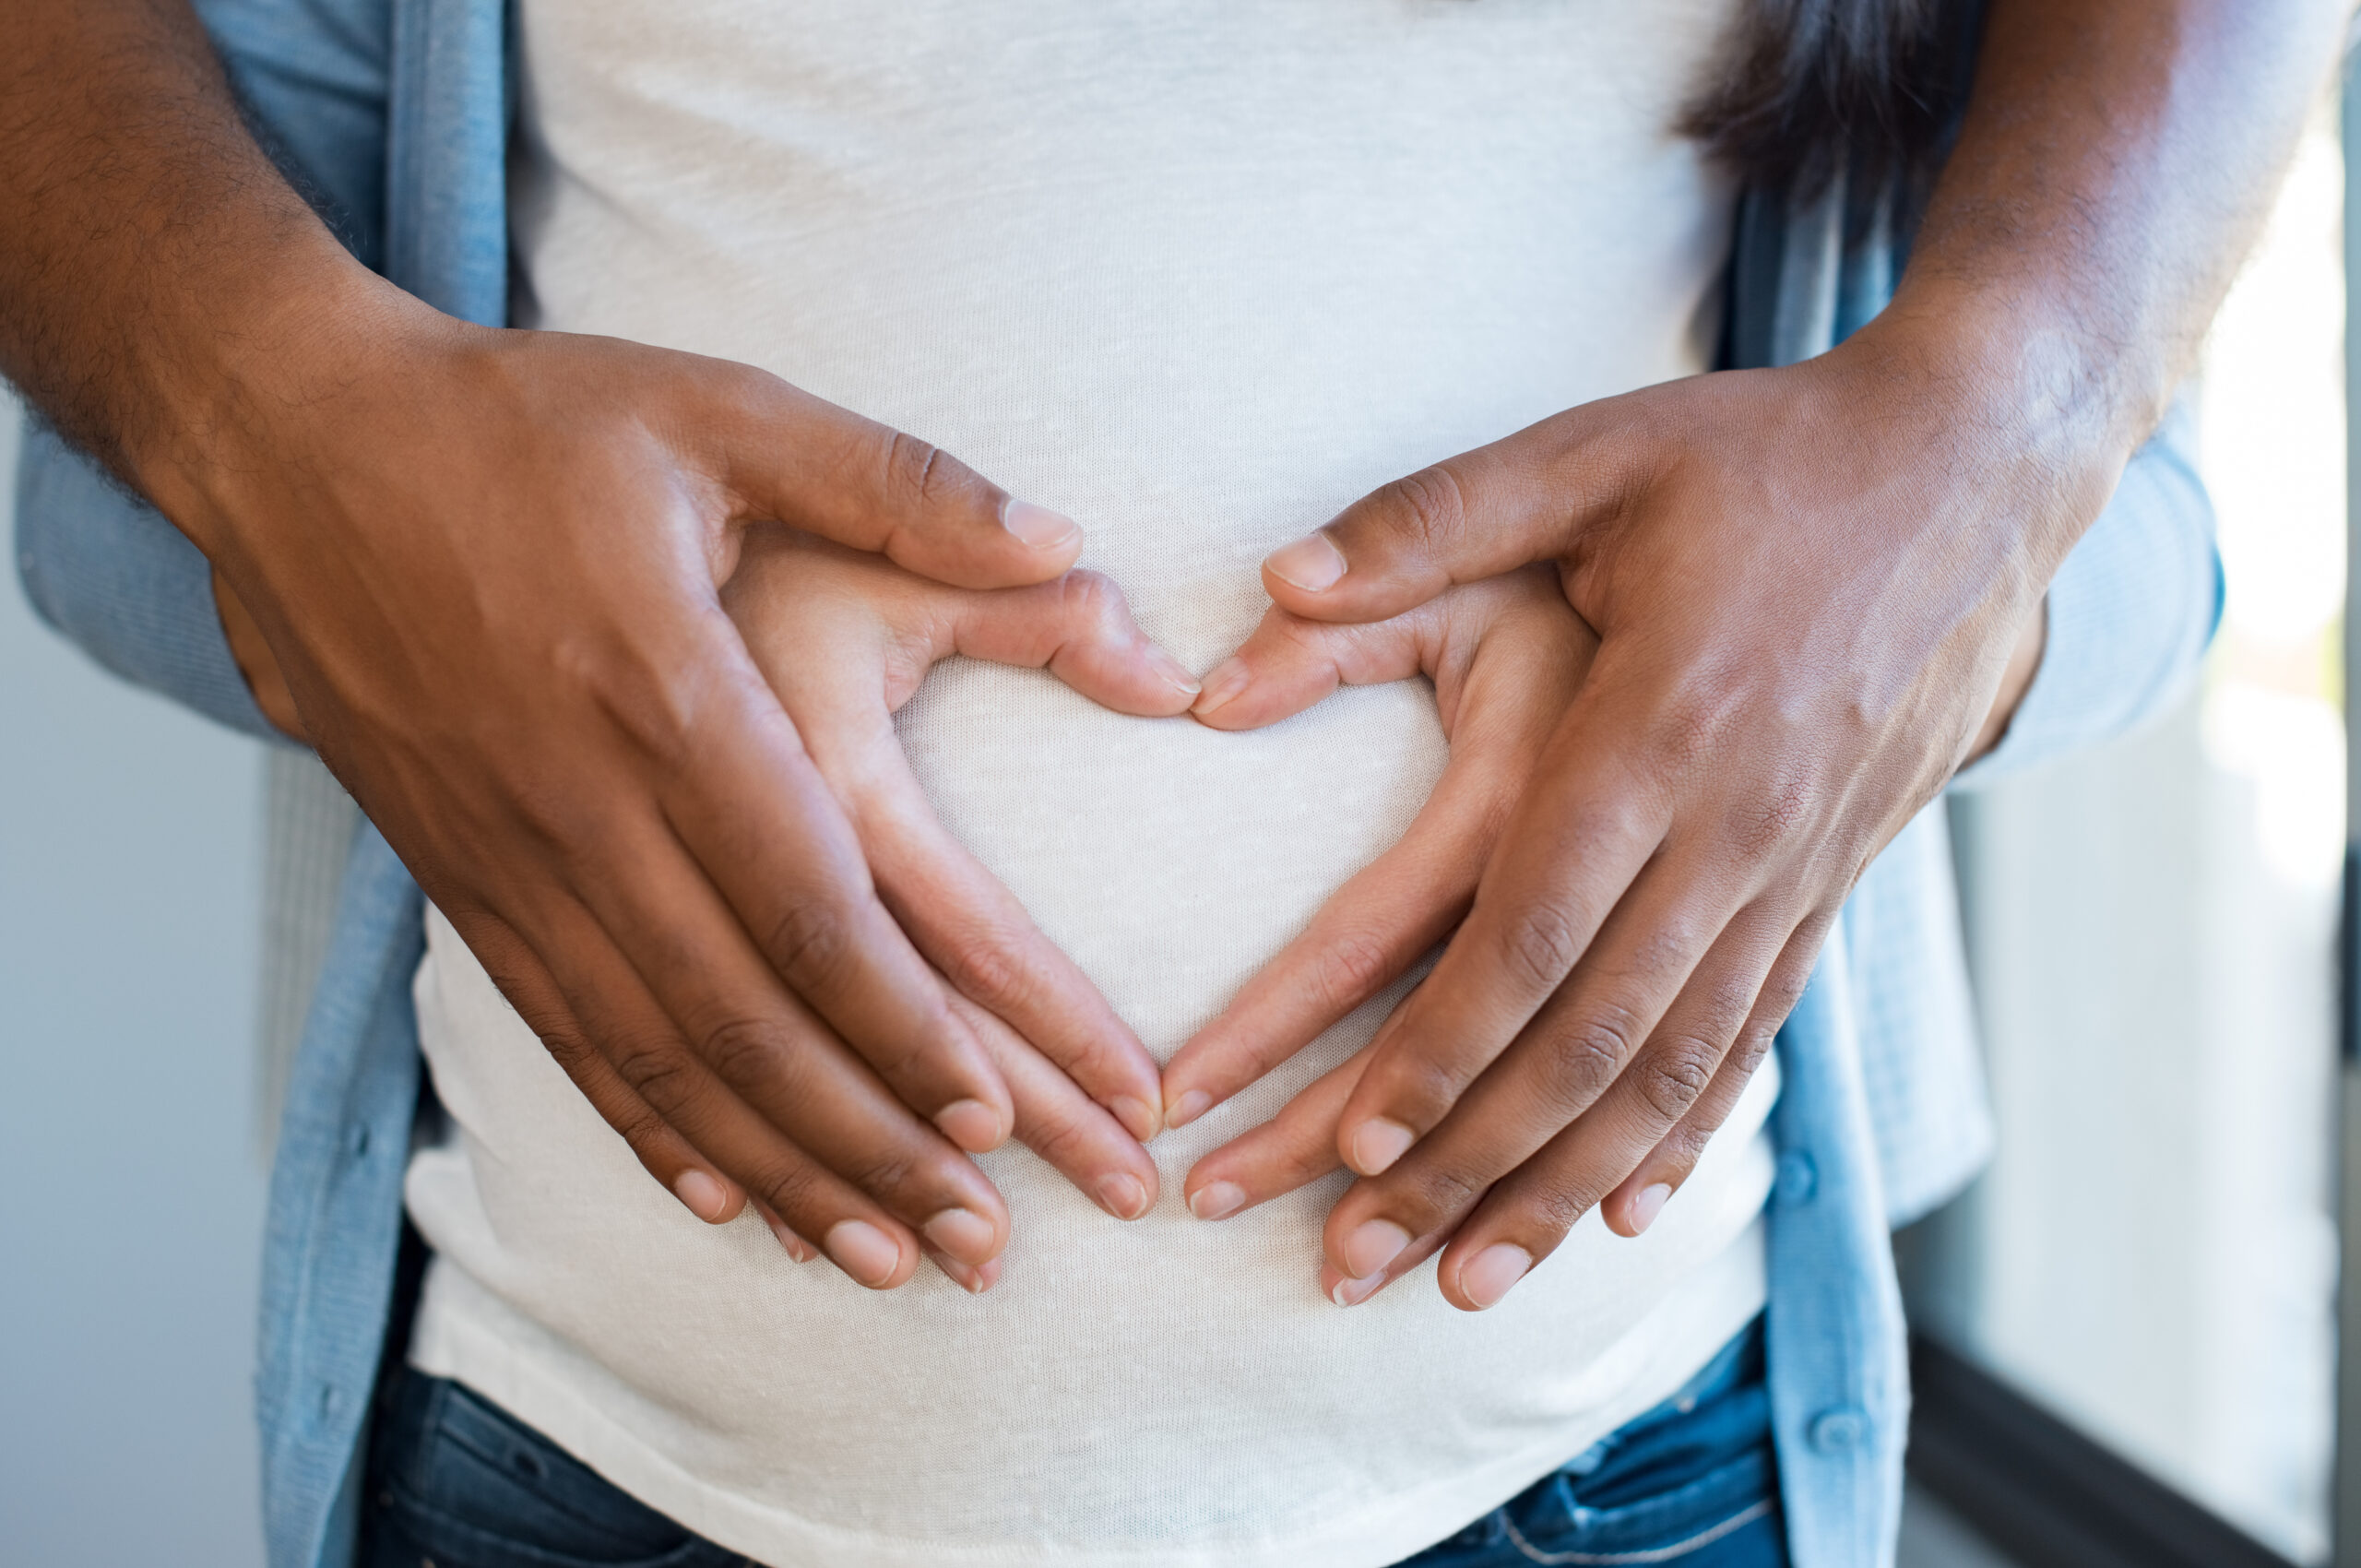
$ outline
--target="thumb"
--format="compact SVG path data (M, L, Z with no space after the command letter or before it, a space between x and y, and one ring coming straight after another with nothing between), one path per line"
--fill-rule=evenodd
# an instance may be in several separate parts
M1440 606L1422 607L1414 612L1367 624L1328 624L1308 621L1275 605L1238 651L1208 673L1192 712L1200 722L1223 731L1251 730L1275 723L1316 705L1342 685L1374 685L1407 679L1431 667L1440 632Z
M720 442L722 479L738 509L737 521L775 520L852 548L882 554L914 574L959 588L987 589L1045 582L1066 571L1082 553L1084 532L1073 518L1013 496L935 445L819 398L763 372L734 365L712 408L711 432Z
M1614 436L1616 398L1560 413L1489 445L1459 455L1387 484L1347 507L1324 528L1275 552L1263 563L1263 583L1275 603L1302 617L1329 622L1367 622L1399 614L1457 584L1478 581L1569 552L1584 527L1617 509L1634 486L1639 466Z
M1148 717L1174 717L1187 710L1201 690L1198 682L1139 627L1118 585L1101 574L1076 569L1049 583L997 592L959 594L949 622L947 647L938 641L936 657L953 653L1000 663L1044 668L1079 694L1118 712Z

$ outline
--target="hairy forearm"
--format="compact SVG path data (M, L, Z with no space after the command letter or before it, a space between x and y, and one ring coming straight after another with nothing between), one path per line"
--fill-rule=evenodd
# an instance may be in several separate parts
M204 548L210 529L190 476L236 449L226 434L249 421L253 398L291 396L288 371L341 300L371 292L369 280L271 163L243 126L218 62L186 0L36 0L11 14L10 49L0 52L0 369L59 430L164 508Z
M1994 0L1966 121L1929 208L1881 339L1989 390L2004 438L2080 503L2029 512L2089 522L2130 453L2152 432L2193 362L2209 322L2267 213L2304 120L2331 65L2350 0ZM2032 542L2043 565L2053 570L2072 541L2070 526Z

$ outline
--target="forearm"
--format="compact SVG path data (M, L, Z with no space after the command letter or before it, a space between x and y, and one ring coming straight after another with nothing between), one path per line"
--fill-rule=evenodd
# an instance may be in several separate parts
M1962 137L1933 196L1893 305L1864 338L1956 386L1992 419L1995 466L2049 493L2024 509L2036 535L2024 541L2038 570L2053 571L2187 376L2210 320L2267 212L2304 119L2334 58L2347 0L1995 0Z
M316 340L339 304L380 293L247 134L206 37L184 0L42 0L12 17L12 47L0 60L0 368L61 431L155 501L210 554L219 546L196 476L238 449L230 434L250 424L255 399L298 396L300 348Z

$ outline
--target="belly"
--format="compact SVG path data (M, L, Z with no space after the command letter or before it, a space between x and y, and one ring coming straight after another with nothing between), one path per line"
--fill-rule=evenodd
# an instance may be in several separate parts
M1776 1087L1766 1073L1681 1195L1640 1241L1615 1238L1593 1216L1498 1309L1471 1316L1444 1303L1429 1264L1369 1304L1340 1313L1318 1290L1321 1228L1347 1182L1341 1172L1219 1225L1193 1220L1180 1199L1188 1169L1208 1150L1268 1119L1303 1085L1363 1045L1417 976L1400 981L1229 1103L1152 1144L1163 1196L1144 1220L1113 1222L1029 1152L1012 1146L978 1162L1007 1199L1014 1233L1000 1285L974 1299L931 1271L882 1297L816 1264L796 1267L751 1215L718 1230L698 1223L656 1185L572 1087L438 915L417 985L422 1041L457 1135L412 1162L409 1206L436 1252L413 1358L504 1403L645 1500L761 1562L926 1566L959 1561L1179 1568L1350 1568L1393 1561L1476 1515L1665 1396L1763 1302L1760 1243L1750 1231L1772 1177L1762 1122ZM902 735L937 807L1162 1059L1215 1014L1350 873L1399 836L1445 758L1430 694L1421 682L1344 693L1290 723L1249 737L1105 714L1039 674L963 662L942 666L901 716Z
M1148 631L1197 670L1235 647L1266 608L1257 562L1380 482L1586 399L1702 369L1728 221L1726 195L1667 129L1726 2L1313 0L1048 0L1014 6L713 0L526 0L527 151L515 207L531 321L737 358L947 447L1015 493L1075 516ZM655 1185L566 1081L446 925L433 916L417 988L422 1040L455 1134L413 1161L409 1204L435 1252L413 1358L498 1398L646 1500L750 1556L778 1563L1367 1564L1392 1561L1481 1512L1668 1391L1760 1306L1766 1074L1681 1196L1639 1241L1589 1220L1499 1309L1469 1316L1445 1306L1426 1268L1361 1308L1339 1313L1317 1290L1319 1233L1341 1177L1214 1226L1192 1221L1178 1197L1188 1167L1367 1040L1407 979L1228 1105L1154 1145L1165 1197L1143 1221L1114 1223L1021 1148L983 1158L1014 1219L1003 1283L977 1300L931 1274L884 1297L787 1258L755 1220L704 1228ZM1167 1057L1412 819L1446 758L1424 683L1348 692L1250 736L1106 714L1041 674L956 661L936 670L897 724L936 807L1160 1057Z
M479 1387L656 1507L761 1561L781 1564L1065 1562L1088 1564L1362 1565L1393 1561L1489 1507L1664 1396L1762 1304L1761 1243L1750 1234L1772 1179L1762 1126L1776 1073L1759 1080L1682 1194L1639 1241L1616 1238L1593 1216L1499 1308L1471 1316L1444 1303L1429 1264L1361 1308L1339 1312L1317 1289L1321 1226L1346 1182L1335 1175L1219 1225L1193 1220L1178 1195L1192 1161L1269 1114L1307 1076L1364 1043L1400 992L1382 997L1231 1104L1153 1144L1165 1195L1144 1220L1113 1222L1024 1149L1005 1148L979 1161L1009 1201L1014 1233L1000 1285L974 1299L930 1270L884 1296L859 1289L822 1263L795 1266L752 1215L718 1229L699 1224L652 1182L555 1066L438 915L418 981L421 1038L457 1134L412 1160L409 1207L436 1253L412 1349L416 1364ZM1131 909L1099 927L1074 905L1095 978L1171 1033L1219 1000L1216 970L1250 957L1199 958L1186 907L1172 905L1160 937ZM1133 953L1159 946L1178 961L1116 984Z

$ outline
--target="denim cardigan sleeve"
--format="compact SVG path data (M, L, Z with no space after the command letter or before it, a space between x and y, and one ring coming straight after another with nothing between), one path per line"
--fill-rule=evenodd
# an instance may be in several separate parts
M37 613L105 668L243 732L267 739L278 737L255 701L229 650L211 593L209 565L195 547L153 508L118 485L44 425L35 422L25 433L16 479L16 541L18 573L28 599Z

